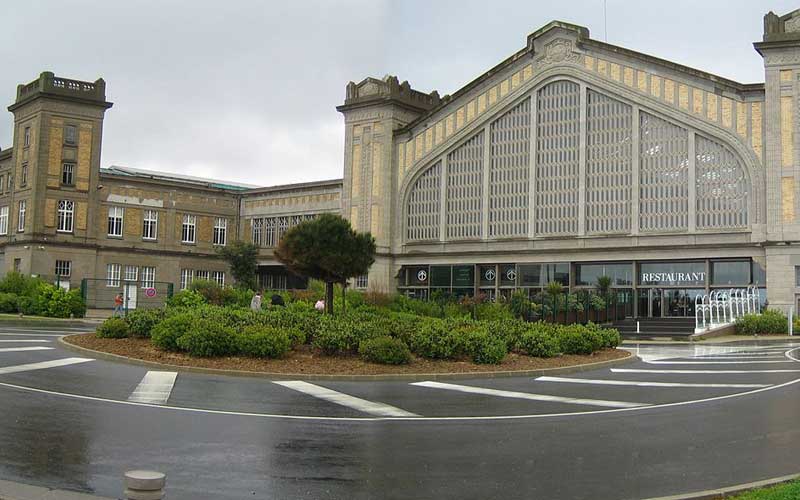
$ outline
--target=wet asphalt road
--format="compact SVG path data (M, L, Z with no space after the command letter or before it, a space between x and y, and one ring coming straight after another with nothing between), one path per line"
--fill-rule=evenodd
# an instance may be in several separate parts
M418 386L403 382L314 382L314 387L344 395L344 405L262 379L179 373L162 406L127 402L149 369L97 360L30 370L31 365L83 356L57 346L58 332L0 328L0 478L115 497L122 493L121 474L132 468L150 468L167 473L169 498L182 499L359 499L366 498L639 499L726 486L794 473L800 471L800 362L800 350L785 342L716 347L645 347L639 351L642 360L611 369L562 376L563 380L536 380L531 377L445 381L457 387ZM387 420L377 415L387 408L416 415ZM4 373L2 368L26 366L15 373Z

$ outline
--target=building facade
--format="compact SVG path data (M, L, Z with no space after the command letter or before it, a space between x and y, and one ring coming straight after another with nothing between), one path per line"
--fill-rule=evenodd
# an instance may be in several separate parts
M572 289L595 286L598 276L609 275L619 298L635 316L694 316L694 297L714 289L757 285L765 302L784 309L797 305L800 226L797 107L800 84L800 10L783 16L765 15L763 40L753 44L764 62L765 83L745 84L592 39L585 27L554 21L528 36L523 48L450 96L420 93L393 77L349 83L341 111L346 125L342 210L358 230L370 230L378 241L379 257L370 275L370 285L423 297L431 293L506 295L519 288L535 293L554 280Z
M16 102L8 108L14 115L14 147L0 152L0 232L3 270L65 277L74 285L89 277L108 287L130 279L171 282L181 288L198 277L228 282L228 270L213 249L241 237L260 246L260 285L266 288L301 288L306 282L283 269L271 254L283 234L292 226L323 212L342 213L357 230L372 232L379 252L368 276L355 281L359 287L425 297L436 291L457 295L509 296L517 288L535 294L553 280L572 290L595 287L598 277L607 276L629 315L641 317L693 316L694 297L717 288L756 286L770 306L789 309L800 299L800 135L796 134L800 85L800 10L783 16L765 15L763 39L753 45L765 63L764 83L745 84L592 39L587 28L555 21L529 35L523 48L450 96L416 91L393 76L348 83L341 111L345 122L344 179L264 188L119 167L100 168L103 115L112 105L105 100L105 83L67 80L47 73L18 89Z

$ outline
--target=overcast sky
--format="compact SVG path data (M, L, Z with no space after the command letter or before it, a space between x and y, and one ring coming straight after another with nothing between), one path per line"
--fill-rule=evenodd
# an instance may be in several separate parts
M101 166L120 165L269 185L342 177L344 122L334 107L343 101L347 81L393 74L425 93L437 88L441 95L452 93L525 45L526 36L554 18L589 27L593 39L605 40L603 0L404 1L189 1L54 1L0 2L0 102L12 104L17 84L29 82L45 69L64 77L92 81L103 76L113 108L106 113ZM763 81L763 62L751 45L762 36L762 16L771 9L781 16L799 6L795 0L670 1L607 0L607 42L749 83ZM0 148L11 146L12 115L8 112L0 122Z

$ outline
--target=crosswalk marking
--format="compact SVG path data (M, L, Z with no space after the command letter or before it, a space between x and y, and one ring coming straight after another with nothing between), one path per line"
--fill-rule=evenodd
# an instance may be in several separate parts
M50 340L36 339L0 339L0 343L42 343L51 342Z
M94 361L90 358L70 357L72 358L66 358L34 363L25 364L5 367L0 367L0 375L43 369L55 367L67 366L69 365Z
M768 387L770 384L725 384L703 383L685 383L663 382L630 381L616 380L586 379L544 376L535 379L535 381L586 384L625 386L654 387L678 387L701 388L753 388Z
M14 352L31 351L48 350L52 350L52 347L35 346L33 347L24 347L4 348L0 348L0 353L5 352Z
M148 371L128 399L128 401L155 404L165 404L168 400L170 396L178 374L177 372L157 371Z
M643 373L666 374L739 374L762 373L800 373L800 370L792 369L758 370L692 370L688 369L684 370L680 369L633 369L611 368L611 371L615 373Z
M470 386L429 381L421 382L411 383L411 385L425 387L457 391L466 393L487 395L500 397L552 402L593 406L616 408L629 408L647 406L650 404L629 402L588 399L566 397L501 390Z
M306 382L300 381L273 381L275 384L343 406L365 412L375 416L396 417L418 417L418 415L390 405L366 400L335 391L327 388Z

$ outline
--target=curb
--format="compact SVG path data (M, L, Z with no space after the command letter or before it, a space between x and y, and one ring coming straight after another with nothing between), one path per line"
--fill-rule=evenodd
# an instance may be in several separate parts
M642 500L715 500L728 497L732 495L760 488L772 486L793 481L800 478L800 473L747 483L711 490L707 490L669 496L648 498Z
M406 374L348 375L314 374L302 374L259 372L196 367L159 363L151 361L147 361L90 349L74 345L64 340L70 336L57 338L59 343L64 348L100 359L134 365L159 368L163 369L168 368L175 371L232 376L273 379L278 380L320 380L343 381L413 381L436 380L460 380L480 378L502 378L575 373L630 363L639 359L631 353L627 357L572 366L530 370L454 373Z
M0 500L113 500L107 497L96 496L91 494L59 489L54 489L6 480L0 480Z
M759 341L764 342L770 342L791 341L800 339L800 335L791 336L785 335L754 336L752 335L735 335L739 338L728 338L735 336L732 335L713 338L702 338L694 340L674 340L666 338L657 340L623 340L621 345L629 346L638 344L645 345L706 345L715 343L724 344Z

